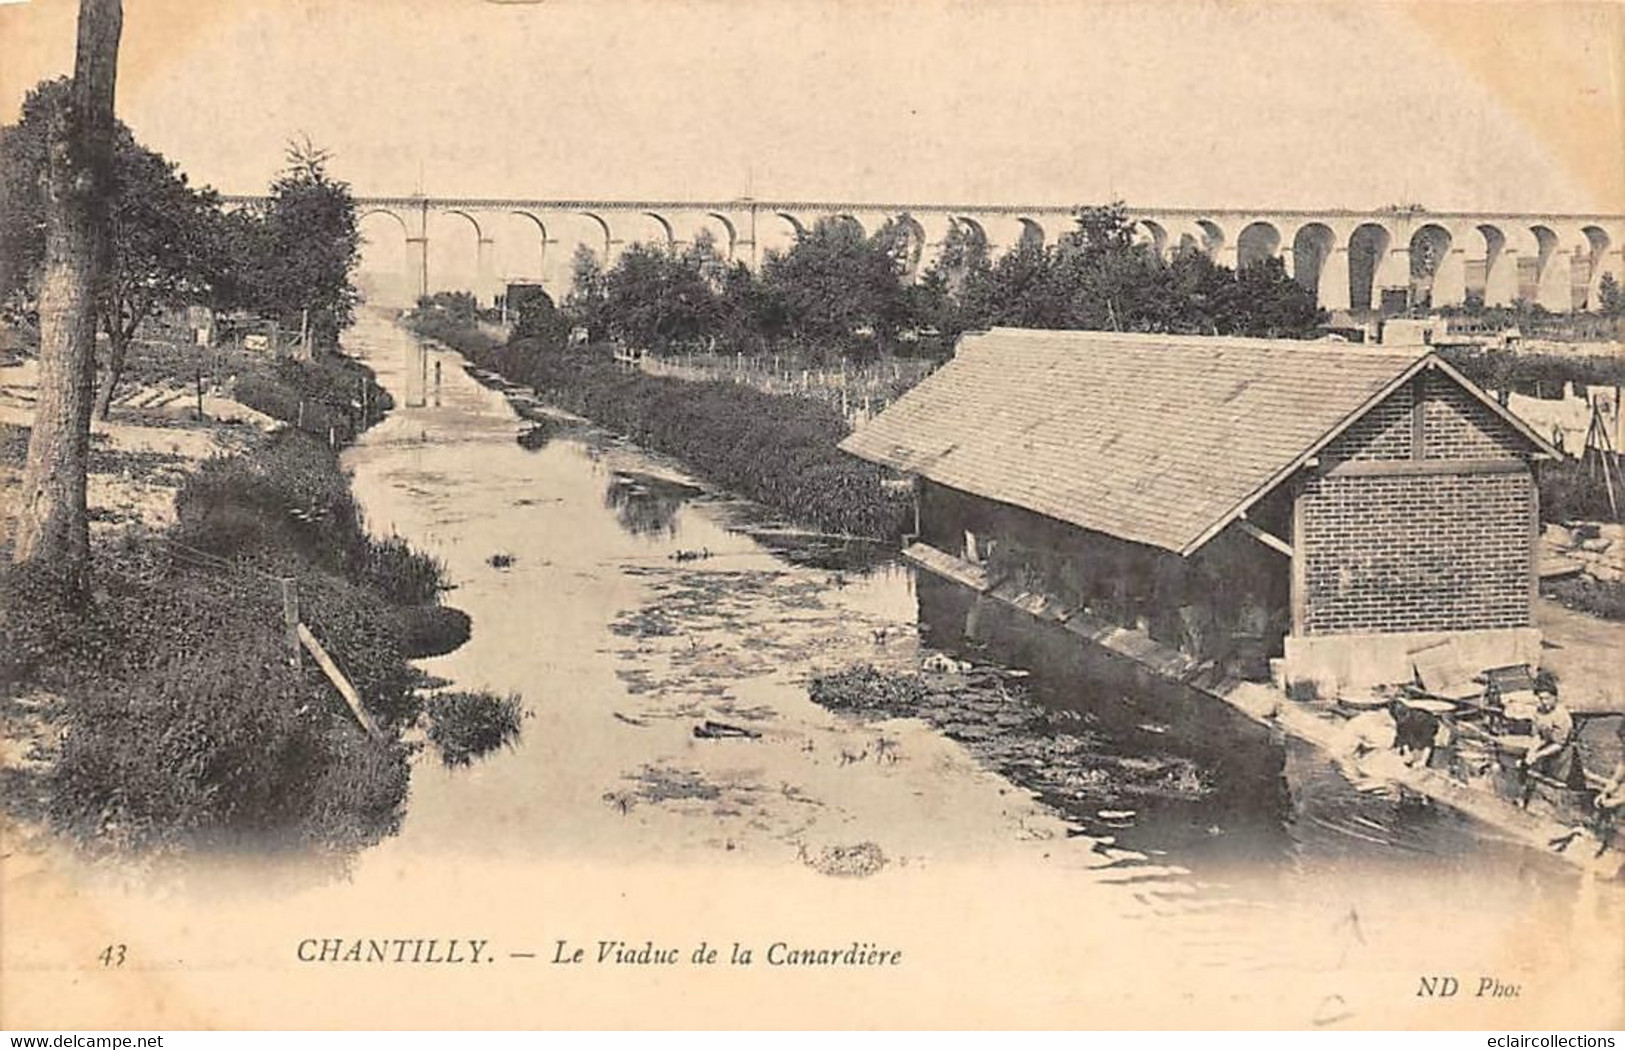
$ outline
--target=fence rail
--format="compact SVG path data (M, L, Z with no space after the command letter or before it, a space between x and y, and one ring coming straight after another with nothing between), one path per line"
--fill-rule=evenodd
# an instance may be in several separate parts
M839 409L851 427L861 426L931 372L938 362L920 359L889 359L862 366L812 367L789 355L727 355L707 353L692 353L662 357L646 353L630 363L646 374L675 378L687 381L720 381L748 385L769 394L816 399Z

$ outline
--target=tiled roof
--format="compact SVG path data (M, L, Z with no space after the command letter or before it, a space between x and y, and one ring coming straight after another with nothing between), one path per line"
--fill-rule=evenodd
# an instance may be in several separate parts
M954 358L841 444L849 453L977 495L1118 537L1188 554L1286 476L1294 463L1318 447L1428 361L1426 348L1380 349L1338 343L1089 332L996 329L963 337Z

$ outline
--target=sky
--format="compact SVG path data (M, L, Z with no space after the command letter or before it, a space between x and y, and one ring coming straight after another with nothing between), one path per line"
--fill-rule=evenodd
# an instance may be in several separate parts
M277 171L287 139L300 134L333 151L335 172L363 194L569 198L736 198L912 202L1072 204L1117 199L1153 206L1371 207L1414 202L1436 210L1625 211L1625 8L1613 3L1381 4L1046 0L544 0L538 3L425 0L126 0L117 109L141 140L179 162L195 179L230 193L259 193ZM74 0L0 2L0 120L10 121L31 84L72 68Z

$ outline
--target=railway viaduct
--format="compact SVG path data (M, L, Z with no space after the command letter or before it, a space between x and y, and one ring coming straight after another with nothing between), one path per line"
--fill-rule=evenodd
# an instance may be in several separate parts
M557 297L568 291L573 255L584 244L608 267L628 244L645 243L680 248L707 231L723 258L756 267L769 250L787 248L799 234L824 217L854 223L867 234L900 215L912 245L912 277L929 265L954 226L985 242L994 255L1020 246L1049 244L1074 227L1075 207L1050 205L815 202L751 200L561 200L412 197L357 197L366 235L372 243L396 238L404 245L401 290L411 296L437 290L470 290L487 303L511 281L538 282ZM1234 269L1273 255L1330 310L1380 308L1398 294L1408 303L1425 296L1436 306L1457 305L1473 295L1492 307L1521 299L1560 312L1597 308L1604 273L1625 279L1625 215L1430 211L1419 206L1323 210L1129 207L1141 239L1165 256L1189 246ZM440 264L448 251L462 257L454 281ZM227 202L246 205L260 198L234 197Z

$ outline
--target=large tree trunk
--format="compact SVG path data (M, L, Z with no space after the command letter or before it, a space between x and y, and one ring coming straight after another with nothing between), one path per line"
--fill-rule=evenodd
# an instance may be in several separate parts
M87 580L89 549L86 486L95 361L98 284L105 267L108 204L112 192L111 173L117 55L122 23L121 0L80 0L75 73L69 104L50 119L46 195L46 257L39 302L41 326L39 394L21 491L13 561L43 566L60 575L73 591L82 590Z

